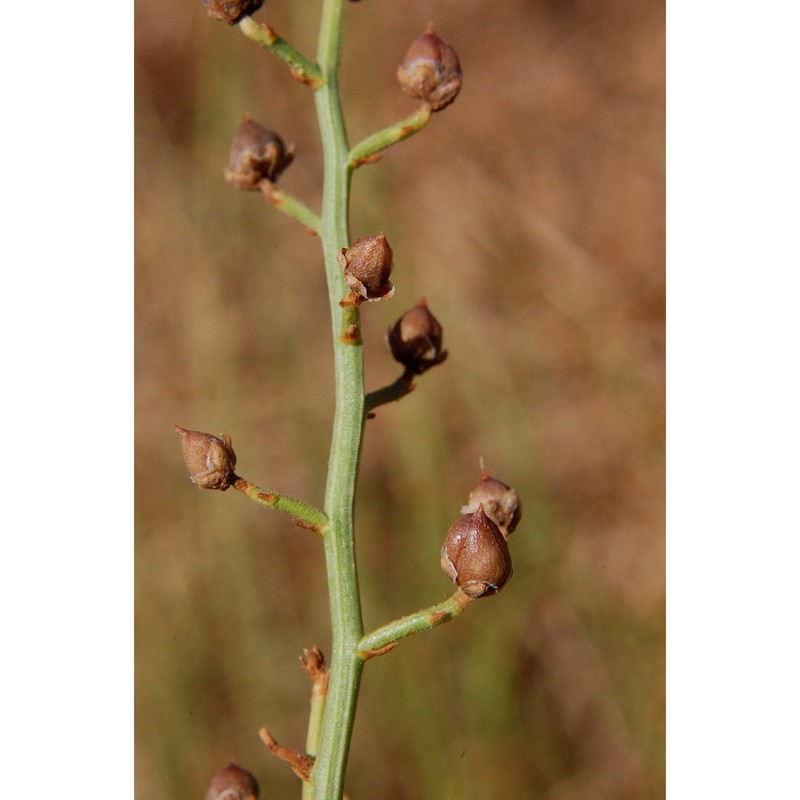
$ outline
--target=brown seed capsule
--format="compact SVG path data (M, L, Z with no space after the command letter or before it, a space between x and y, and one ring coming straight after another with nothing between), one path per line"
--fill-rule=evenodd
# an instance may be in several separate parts
M273 183L293 160L293 145L286 146L281 137L252 120L249 116L245 116L237 132L231 148L228 165L224 172L225 180L242 190L258 190L263 179Z
M433 23L430 23L425 33L413 41L402 64L398 69L397 78L403 91L429 105L432 111L439 111L454 101L460 90L462 82L462 76L458 57L454 50L434 32Z
M184 462L194 483L201 488L225 490L235 481L234 469L236 464L236 456L231 446L231 438L224 434L221 439L210 434L197 431L189 431L175 424L175 428L180 440Z
M376 236L359 238L353 245L340 251L338 259L344 273L344 277L348 285L354 293L368 300L381 300L390 298L394 292L394 288L389 279L393 264L393 253L383 232Z
M402 364L412 373L418 375L443 362L447 356L447 351L442 348L443 331L441 325L428 308L423 298L419 304L405 313L387 333L386 339L395 360Z
M504 536L511 534L517 526L521 517L521 505L519 497L516 491L504 483L490 476L486 471L482 469L482 477L469 494L467 504L460 509L462 514L474 512L481 505L488 516L497 525Z
M480 505L477 511L462 516L450 527L441 552L441 566L445 573L470 597L476 598L497 593L512 575L511 558L506 541L495 523L484 512Z
M245 17L251 15L263 5L264 0L203 0L203 4L211 18L233 25L239 22Z
M241 768L232 761L227 766L218 772L213 778L204 800L257 800L259 793L259 786L254 776L249 772Z

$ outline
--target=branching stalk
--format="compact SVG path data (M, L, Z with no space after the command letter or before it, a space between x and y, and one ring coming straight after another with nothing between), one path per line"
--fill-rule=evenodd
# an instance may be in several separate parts
M367 394L365 398L365 408L368 413L378 406L397 401L413 391L414 386L413 382L414 374L408 371L404 371L402 375L393 383Z
M397 620L391 622L363 637L358 644L358 651L365 659L386 650L401 639L421 631L431 629L451 620L460 615L473 599L459 589L447 600Z
M299 199L281 189L277 189L272 182L265 180L258 184L266 201L285 214L295 219L304 225L307 229L315 234L320 236L321 228L320 217Z
M326 703L329 680L329 672L323 656L318 647L314 646L313 648L304 650L301 663L312 683L309 719L306 742L306 754L312 758L316 757L321 732L323 716ZM310 781L304 781L302 799L309 800L312 796L312 787Z
M290 515L306 524L302 525L322 535L326 533L328 526L328 519L325 513L308 504L277 492L265 490L236 475L231 485L258 504Z
M405 119L369 136L353 147L349 155L349 163L351 168L355 168L363 164L374 162L376 154L422 130L430 119L432 111L428 105L423 104L419 109Z
M245 17L239 24L239 28L245 36L268 50L287 65L295 78L315 89L321 85L322 79L320 70L303 55L279 36L275 32L269 25L261 25L249 17Z

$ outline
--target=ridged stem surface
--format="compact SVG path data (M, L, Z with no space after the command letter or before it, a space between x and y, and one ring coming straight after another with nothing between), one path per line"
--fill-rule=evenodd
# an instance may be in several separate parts
M354 546L354 498L363 429L364 403L363 359L358 308L341 308L339 302L347 292L337 257L341 249L349 245L349 201L351 169L348 163L349 149L339 96L338 75L346 0L323 0L317 60L324 83L314 92L324 155L324 181L321 223L321 234L328 284L333 336L336 403L325 503L329 524L325 539L332 633L329 688L310 792L312 800L341 800L363 662L356 652L363 631Z

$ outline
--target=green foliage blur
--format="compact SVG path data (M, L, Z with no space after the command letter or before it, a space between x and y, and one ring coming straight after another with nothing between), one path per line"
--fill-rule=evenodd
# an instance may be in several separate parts
M500 595L478 601L451 624L413 637L366 667L346 782L350 800L494 799L513 800L639 800L664 796L664 2L565 0L366 0L349 6L341 85L351 144L415 108L393 76L407 46L429 21L458 52L465 75L461 96L422 132L354 175L351 230L354 238L384 231L395 252L395 298L363 308L367 389L379 388L400 374L383 340L388 327L423 296L443 326L449 360L418 379L416 392L368 421L357 503L357 543L366 630L445 598L453 589L439 568L439 548L485 461L491 473L519 490L523 519L510 541L515 575ZM312 96L283 66L233 29L207 19L199 0L139 0L136 9L136 494L136 796L144 800L201 799L213 774L232 759L257 775L265 798L300 797L299 779L265 751L257 731L266 724L281 743L303 749L310 685L297 660L304 647L330 645L323 552L317 538L233 491L208 493L189 484L172 424L232 436L240 475L268 488L322 504L333 406L330 325L319 242L255 193L240 192L221 180L230 142L245 111L296 146L296 158L278 185L319 208L322 167ZM256 16L313 57L319 2L270 0Z

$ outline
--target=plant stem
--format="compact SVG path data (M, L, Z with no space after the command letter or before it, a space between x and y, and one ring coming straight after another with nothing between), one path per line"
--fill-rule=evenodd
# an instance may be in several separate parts
M245 17L238 25L243 34L269 51L289 66L293 76L302 82L307 84L315 90L321 83L321 74L319 68L313 64L303 55L275 33L269 25L261 25L249 17Z
M316 235L320 234L320 217L300 200L287 192L276 188L270 181L264 180L259 186L266 201L285 214L297 220Z
M260 505L289 514L297 520L307 523L306 527L324 536L328 525L328 518L322 511L306 503L276 492L265 490L236 475L232 486Z
M447 600L389 623L363 637L358 644L358 651L366 658L375 652L395 643L399 640L417 632L431 629L451 620L460 615L473 599L459 589Z
M329 678L329 672L323 656L315 645L311 650L304 650L301 662L312 683L309 721L306 742L306 754L312 758L316 757L322 725L323 716L327 697ZM310 781L303 781L302 800L310 800L312 796L312 786Z
M393 383L367 394L365 400L365 407L368 412L381 405L400 400L414 389L413 379L415 375L408 371L404 371L402 375Z
M324 180L321 225L321 235L328 285L333 335L336 404L325 501L330 527L325 539L332 633L329 687L320 740L311 782L311 796L316 800L337 800L341 798L363 662L355 650L363 632L354 548L353 505L364 418L363 356L357 307L341 308L338 301L347 293L337 256L341 249L349 244L348 216L351 169L348 163L349 150L339 97L338 78L345 0L323 0L317 59L323 82L314 94L324 154Z
M429 122L432 112L428 105L423 104L420 108L405 119L369 136L353 147L349 155L350 166L354 168L364 163L370 163L371 157L383 150L407 138L421 130Z

